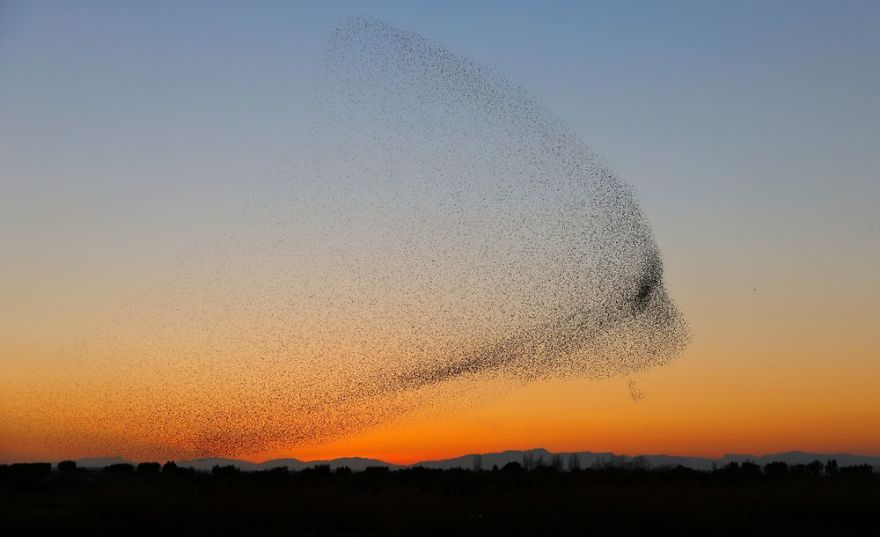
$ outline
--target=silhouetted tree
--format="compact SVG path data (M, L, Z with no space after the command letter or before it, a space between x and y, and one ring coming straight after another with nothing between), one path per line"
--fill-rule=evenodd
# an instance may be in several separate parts
M43 463L39 462L37 463L15 463L9 466L9 473L16 475L22 475L41 476L50 474L52 470L52 463Z
M116 465L111 469L133 472L124 476L82 468L71 474L37 475L33 472L55 469L47 465L16 465L16 474L7 466L0 466L0 535L58 533L59 528L76 528L75 533L105 534L146 532L164 535L191 528L212 535L252 528L266 535L312 534L317 527L330 534L407 534L430 529L442 534L467 534L475 528L491 534L580 534L586 526L601 534L631 527L651 530L678 521L708 529L707 533L760 534L801 534L876 533L874 513L880 501L880 478L869 464L845 467L837 477L815 477L815 463L797 465L804 478L793 479L785 462L770 463L759 473L752 462L731 463L713 473L682 467L641 470L637 459L615 459L606 468L585 470L575 475L551 471L559 458L553 458L553 464L525 472L519 462L511 462L495 472L417 468L395 470L382 466L353 474L345 466L330 474L317 477L315 468L285 472L285 466L261 471L238 470L235 466L217 466L214 477L168 462L162 469L170 475L149 475L128 465ZM825 472L834 472L829 460ZM23 531L39 527L48 531Z
M863 475L867 476L873 474L873 467L869 464L860 464L856 465L853 465L841 467L839 469L839 475L854 476Z
M780 461L774 461L764 465L764 472L767 477L774 479L780 479L785 478L788 474L789 469L787 463Z
M751 461L744 461L740 466L740 475L744 477L760 477L761 473L761 467L757 464Z
M826 474L830 476L837 475L838 473L838 464L835 458L827 461L825 468Z
M126 463L118 463L116 464L112 464L104 467L103 471L108 473L119 474L130 474L134 472L135 468L134 464Z
M269 474L276 476L289 476L290 471L288 466L280 466L274 467L264 471Z
M713 476L716 476L721 479L726 481L729 480L735 480L739 478L740 474L740 465L737 461L733 461L718 469L713 472Z
M513 461L507 463L501 468L500 472L511 473L516 473L520 472L524 470L524 466L521 464Z
M212 468L212 475L219 476L229 476L234 475L239 473L239 469L233 465L214 465Z
M816 460L806 465L806 470L808 475L815 477L821 476L824 465L818 460Z
M701 474L699 470L694 469L678 464L671 470L671 474L679 478L692 478Z
M794 464L789 467L789 475L793 477L806 477L808 474L808 470L805 464L800 463L798 464Z
M568 468L569 471L573 471L580 470L580 461L578 453L572 453L569 455Z
M331 475L331 468L329 464L315 464L311 469L311 473L322 476Z
M279 466L263 470L258 470L256 473L262 478L274 482L282 482L289 477L289 468L286 466Z
M65 460L58 463L57 466L58 471L62 473L75 473L77 470L77 463L72 460Z
M136 470L139 473L151 474L152 473L158 473L161 468L160 464L157 462L142 462L137 465Z
M385 466L367 466L364 471L366 474L373 475L380 475L389 473L389 467Z
M165 473L173 473L177 471L179 469L177 464L173 461L167 461L162 467L162 472Z

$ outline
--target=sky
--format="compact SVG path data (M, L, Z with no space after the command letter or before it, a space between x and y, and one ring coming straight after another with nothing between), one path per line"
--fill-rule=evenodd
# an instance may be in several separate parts
M59 355L106 323L118 308L174 276L182 259L223 233L289 167L292 145L304 136L326 38L344 19L360 13L414 31L502 74L567 123L634 191L663 254L667 290L690 324L692 342L671 364L631 377L537 381L461 409L427 409L331 441L236 455L257 460L284 455L310 459L359 454L400 462L506 449L534 448L717 456L726 453L770 453L791 450L880 454L880 329L880 158L876 149L880 127L880 6L875 2L575 2L348 3L4 2L0 2L0 371L0 460L31 460L115 454L65 448L47 439L81 434L41 399L58 373ZM626 384L632 377L646 397L635 403ZM99 415L86 427L103 427Z

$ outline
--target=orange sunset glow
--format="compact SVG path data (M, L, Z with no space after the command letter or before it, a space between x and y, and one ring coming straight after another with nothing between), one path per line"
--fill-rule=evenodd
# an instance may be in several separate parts
M345 4L307 12L271 3L253 21L232 9L175 16L102 8L87 16L66 5L46 9L10 3L0 14L0 463L96 458L159 461L223 457L255 462L291 458L309 462L360 456L400 465L509 450L689 456L764 455L793 451L880 457L880 244L876 33L804 10L796 21L693 9L680 16L635 14L608 6L593 14L573 5L566 16L518 6L500 24L486 5L465 16L382 4L379 17L353 15Z

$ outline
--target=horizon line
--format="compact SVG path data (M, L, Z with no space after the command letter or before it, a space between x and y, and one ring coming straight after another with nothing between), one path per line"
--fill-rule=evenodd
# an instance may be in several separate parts
M645 457L665 457L685 459L700 459L710 461L720 460L729 457L751 457L762 458L781 455L801 454L815 456L842 456L880 459L880 454L861 453L842 451L807 451L795 449L760 453L728 452L718 456L677 454L660 452L630 453L620 453L612 451L574 450L553 451L543 447L520 449L515 448L482 452L470 452L443 457L419 459L414 462L390 462L380 458L361 455L346 455L313 459L306 459L293 456L284 456L260 460L220 455L210 455L180 458L171 458L159 457L167 462L191 462L218 459L256 465L261 465L277 461L290 460L305 464L316 464L351 459L374 461L390 466L405 467L412 467L427 463L439 463L467 457L493 455L515 452L522 453L543 451L550 455L565 455L578 454L607 455L630 458ZM106 455L89 455L74 457L21 461L4 460L0 464L21 464L31 462L47 462L56 463L67 460L80 461L92 459L116 459L122 463L159 462L159 459L140 459L130 458L120 454Z

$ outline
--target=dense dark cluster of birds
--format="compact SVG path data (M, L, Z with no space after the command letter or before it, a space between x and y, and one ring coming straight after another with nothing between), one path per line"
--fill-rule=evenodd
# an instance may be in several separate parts
M688 341L686 324L666 293L660 252L631 191L560 121L502 76L416 35L368 18L353 18L337 29L328 43L309 132L255 209L241 216L217 243L203 248L177 269L171 281L130 305L107 330L90 338L79 352L82 362L107 374L90 376L83 419L101 418L100 434L82 442L117 447L121 453L240 454L325 441L381 424L418 409L470 404L504 384L572 376L594 378L632 374L668 363Z

